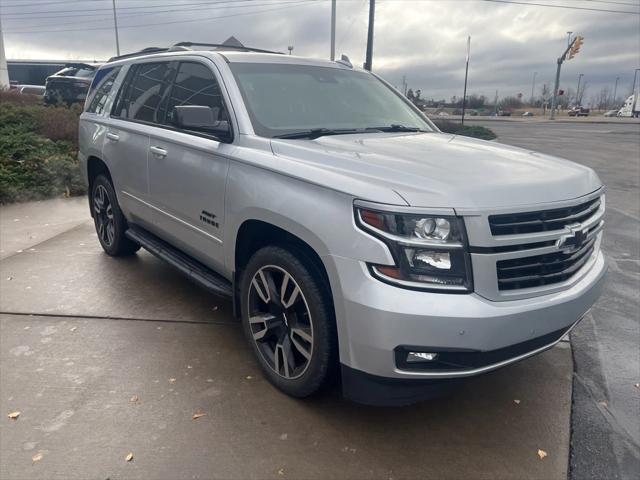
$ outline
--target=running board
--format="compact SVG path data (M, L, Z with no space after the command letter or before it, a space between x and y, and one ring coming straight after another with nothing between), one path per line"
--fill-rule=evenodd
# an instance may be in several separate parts
M128 238L140 245L155 256L165 261L186 275L194 281L207 289L220 296L230 297L233 295L233 291L231 282L198 261L172 246L151 233L137 226L132 226L124 233Z

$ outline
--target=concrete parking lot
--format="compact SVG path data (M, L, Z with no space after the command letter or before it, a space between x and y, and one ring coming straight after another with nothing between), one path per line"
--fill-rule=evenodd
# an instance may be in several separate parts
M0 207L0 376L0 479L171 478L472 478L503 479L620 478L633 474L639 463L638 389L639 373L638 327L640 263L640 130L637 125L534 126L516 123L493 126L501 141L560 155L595 167L609 187L606 247L612 266L605 295L573 335L576 375L569 343L565 342L537 357L465 383L452 396L407 408L387 409L363 407L342 400L337 389L311 400L295 400L278 393L262 378L226 301L210 295L144 251L129 259L113 259L101 253L84 198ZM20 410L16 421L5 415Z

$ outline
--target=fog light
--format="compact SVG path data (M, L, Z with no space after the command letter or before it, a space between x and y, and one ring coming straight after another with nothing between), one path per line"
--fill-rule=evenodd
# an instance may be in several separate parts
M438 356L437 353L417 352L408 352L406 360L407 363L426 362L435 360Z

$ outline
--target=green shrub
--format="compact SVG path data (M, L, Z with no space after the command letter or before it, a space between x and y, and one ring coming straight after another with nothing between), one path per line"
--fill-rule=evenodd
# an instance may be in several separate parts
M449 120L436 119L432 119L438 128L445 133L451 133L453 134L471 137L487 140L492 140L498 137L489 127L477 126L462 125L459 123L453 122Z
M0 203L41 199L64 195L79 195L85 193L85 186L80 174L79 163L77 159L77 133L78 111L60 107L50 108L30 103L24 104L20 101L5 101L9 93L3 91L0 106Z

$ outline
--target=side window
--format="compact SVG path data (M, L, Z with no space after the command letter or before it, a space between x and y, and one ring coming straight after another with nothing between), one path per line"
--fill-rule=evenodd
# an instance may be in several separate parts
M191 105L208 106L219 111L219 120L224 121L228 121L228 117L219 85L211 69L202 64L194 62L181 62L177 74L171 93L167 110L170 116L174 106Z
M93 83L95 93L87 108L87 112L102 114L109 94L112 88L116 78L122 67L113 67L111 68L103 69L99 70L94 78Z
M156 63L146 63L138 65L123 97L117 108L117 114L122 118L160 124L164 122L166 102L173 73L170 62L160 62Z

